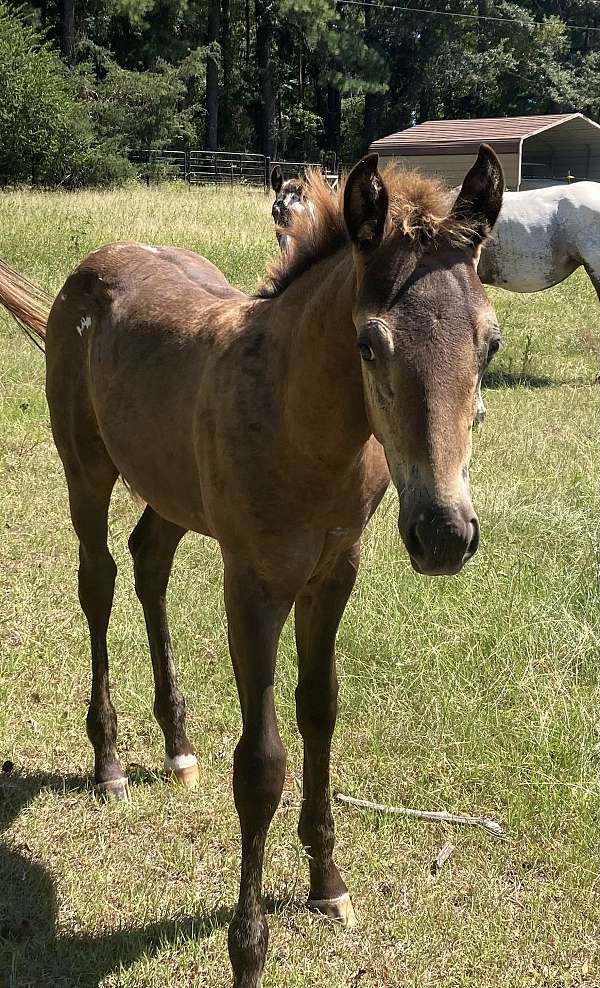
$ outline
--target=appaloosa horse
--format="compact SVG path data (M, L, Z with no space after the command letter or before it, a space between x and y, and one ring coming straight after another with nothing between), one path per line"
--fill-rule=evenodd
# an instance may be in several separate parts
M494 233L482 252L479 268L479 275L484 283L523 293L535 292L557 285L582 265L585 269L600 299L600 185L593 182L579 182L569 186L557 186L520 192L506 192Z
M236 988L259 988L269 933L260 902L264 846L284 783L285 753L278 731L273 691L277 645L285 619L294 605L300 678L296 694L298 725L304 741L304 787L298 834L310 857L309 907L348 924L353 915L349 894L333 859L334 831L329 788L330 745L338 707L334 647L337 629L356 577L362 532L383 496L391 476L400 496L399 528L414 569L421 574L456 574L479 547L479 524L470 497L468 467L479 380L498 342L498 325L476 272L476 255L500 212L504 177L494 153L484 145L450 213L445 189L431 180L402 175L381 179L375 154L362 159L334 197L318 173L307 178L314 212L293 225L294 251L279 256L255 298L236 290L210 262L185 250L119 242L93 251L73 271L51 307L9 266L0 268L0 302L46 343L48 400L54 438L65 470L73 524L79 539L79 594L91 639L92 689L86 727L95 753L95 783L115 797L127 795L127 780L116 749L117 722L109 691L107 632L117 569L107 546L107 515L113 487L120 473L147 505L129 540L134 562L136 592L144 609L155 681L155 713L165 735L166 767L191 785L198 780L197 762L185 728L185 704L176 679L165 601L174 552L188 529L216 538L222 550L229 645L241 703L243 730L234 755L234 795L242 833L240 896L228 934Z

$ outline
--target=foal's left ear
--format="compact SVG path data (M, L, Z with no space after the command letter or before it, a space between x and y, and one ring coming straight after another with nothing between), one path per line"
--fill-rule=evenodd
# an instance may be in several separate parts
M504 174L499 160L492 148L486 144L482 144L475 163L467 174L453 208L452 215L469 225L473 230L473 246L479 246L491 232L500 212L504 189Z
M278 164L273 167L270 178L272 188L277 196L283 184L283 174L280 166Z
M355 247L365 253L380 245L388 209L388 194L383 181L377 169L378 154L369 154L357 163L348 176L344 190L344 217L350 237Z

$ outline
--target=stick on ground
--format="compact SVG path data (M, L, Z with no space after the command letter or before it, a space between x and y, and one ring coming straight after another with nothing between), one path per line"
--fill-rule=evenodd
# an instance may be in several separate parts
M334 797L338 802L359 808L382 813L408 816L434 822L450 823L471 826L478 826L495 836L502 837L504 833L502 826L496 821L490 818L448 813L444 811L430 811L401 807L392 806L354 798L336 791Z
M431 862L430 869L431 875L435 876L452 855L455 849L455 845L448 841L442 846L434 860Z

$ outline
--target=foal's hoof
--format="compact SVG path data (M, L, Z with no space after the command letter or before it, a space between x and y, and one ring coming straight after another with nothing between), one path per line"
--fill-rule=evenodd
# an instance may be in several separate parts
M187 789L192 790L197 788L199 784L199 769L196 757L195 755L190 754L188 755L180 755L173 758L165 757L164 769L167 774L176 779Z
M96 787L100 793L109 801L129 801L130 797L128 781L128 777L121 777L113 780L97 783Z
M331 899L315 900L309 900L307 904L310 911L319 913L331 920L339 923L347 929L352 929L355 923L355 915L349 893L346 892L342 895Z

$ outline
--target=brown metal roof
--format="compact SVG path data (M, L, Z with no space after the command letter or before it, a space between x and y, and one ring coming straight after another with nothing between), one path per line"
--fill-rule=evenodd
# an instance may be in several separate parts
M579 113L558 114L515 117L428 121L405 130L382 138L372 143L368 150L382 154L421 155L470 153L483 142L487 142L499 153L517 152L523 140L544 131L575 120L591 129L600 129L595 123Z

